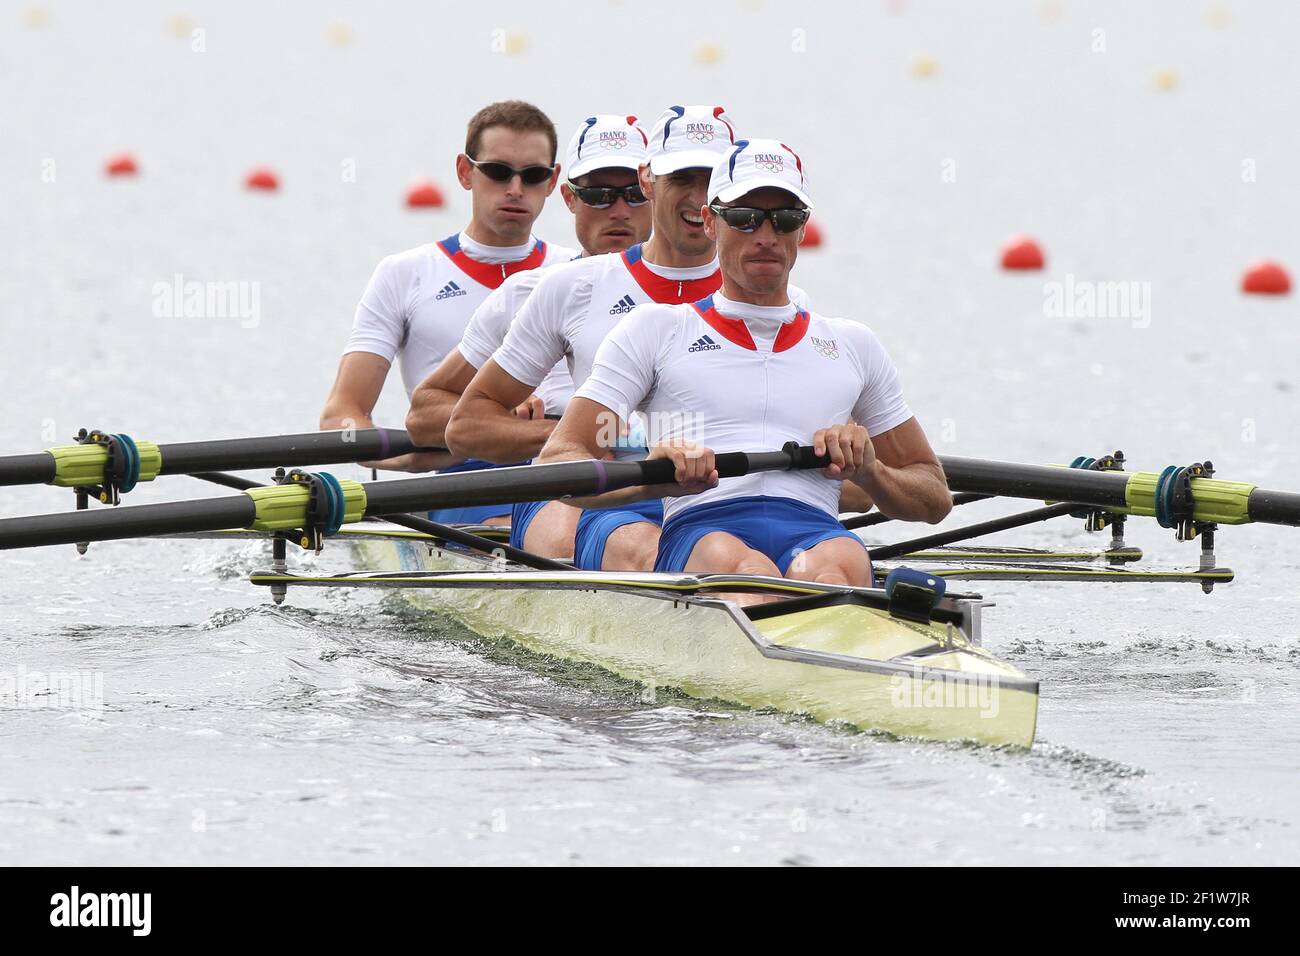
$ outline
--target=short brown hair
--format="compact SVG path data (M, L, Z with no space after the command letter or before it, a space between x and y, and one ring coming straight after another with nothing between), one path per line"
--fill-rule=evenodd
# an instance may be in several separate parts
M558 148L556 128L547 115L534 105L520 100L507 100L493 103L482 108L472 117L468 125L465 149L466 155L477 160L483 134L489 128L502 127L521 132L541 132L546 135L551 147L551 165L555 164Z

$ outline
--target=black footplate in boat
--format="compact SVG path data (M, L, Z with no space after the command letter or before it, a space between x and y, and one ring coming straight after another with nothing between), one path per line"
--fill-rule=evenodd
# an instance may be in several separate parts
M934 619L933 614L946 591L946 583L943 578L910 568L900 567L891 571L885 581L884 587L888 600L888 610L892 617L921 622L927 622Z

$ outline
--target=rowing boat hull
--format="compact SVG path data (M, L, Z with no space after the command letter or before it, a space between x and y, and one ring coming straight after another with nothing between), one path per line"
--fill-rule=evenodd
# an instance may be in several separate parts
M878 609L830 606L751 622L732 601L651 591L630 593L603 586L591 590L545 587L546 575L533 573L537 587L402 587L403 597L421 607L449 615L483 637L509 640L534 652L591 664L649 688L675 688L691 696L809 716L818 720L907 737L1029 747L1035 735L1038 684L968 641L961 631L945 625L903 622ZM356 540L361 564L376 571L481 573L486 581L501 572L479 557L397 537Z

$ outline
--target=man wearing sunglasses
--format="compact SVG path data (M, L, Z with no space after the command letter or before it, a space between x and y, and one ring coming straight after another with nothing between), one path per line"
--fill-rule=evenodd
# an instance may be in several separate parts
M842 482L854 483L891 517L938 522L952 505L942 468L903 397L894 364L875 335L863 324L810 312L790 299L788 279L811 205L801 157L781 142L757 139L737 142L713 171L704 216L707 233L717 240L723 280L721 291L689 305L641 305L609 335L538 460L542 462L602 457L609 446L610 423L640 411L663 426L649 457L673 460L678 484L669 491L656 569L669 572L762 574L861 586L872 583L870 563L863 543L837 521ZM811 445L832 462L823 470L762 473L718 482L713 452L775 449L790 441ZM609 505L664 494L662 486L612 493L587 503Z
M593 257L548 270L518 314L499 349L480 369L456 406L447 429L448 444L454 451L496 461L516 461L536 456L554 428L555 421L518 419L511 411L535 389L558 359L566 361L576 385L586 379L597 349L609 331L638 304L691 302L719 289L721 281L713 240L706 234L701 213L711 168L735 140L734 127L722 106L672 106L659 117L650 136L647 161L639 170L639 186L652 205L653 233L648 241L616 255ZM662 512L658 502L645 502L618 509L583 513L561 503L540 510L528 525L512 525L512 543L549 556L574 555L576 565L585 569L649 570L654 561ZM625 438L618 454L644 456L644 443Z
M638 184L638 167L646 160L648 138L633 116L604 114L588 117L571 136L563 163L569 180L560 186L561 196L574 217L574 228L585 256L619 252L649 237L651 209ZM459 343L413 393L405 427L413 439L422 445L440 447L446 444L445 430L455 405L473 377L500 346L513 319L545 272L531 269L511 276L477 308ZM514 413L521 420L542 420L548 415L558 418L574 389L567 365L560 360ZM536 502L513 505L511 523L521 541L535 515L548 505L575 524L578 511L555 503ZM546 549L569 554L575 530L559 521L546 523L561 538ZM547 547L534 536L533 545Z
M456 157L457 180L471 195L472 217L464 230L447 238L384 258L375 270L357 308L353 328L320 421L322 429L371 427L372 413L394 359L398 359L408 395L433 371L459 340L475 308L512 273L573 258L574 250L541 242L531 234L532 225L558 180L555 127L546 115L532 104L512 100L494 103L480 110L469 122L464 153ZM365 464L394 470L423 471L451 465L458 459L440 453L402 456Z

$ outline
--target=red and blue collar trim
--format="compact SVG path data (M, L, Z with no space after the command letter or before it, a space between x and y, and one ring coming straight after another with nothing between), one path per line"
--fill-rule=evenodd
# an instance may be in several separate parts
M686 280L674 280L658 275L648 268L642 257L642 244L638 243L621 253L624 265L637 283L653 302L661 304L682 304L696 301L721 289L721 272L718 268L710 276Z
M497 289L509 275L541 266L546 258L547 248L546 243L541 240L537 240L531 252L524 259L508 263L485 263L471 258L460 247L459 234L454 234L436 244L456 266L470 278L484 286L493 289Z
M712 328L729 341L751 351L757 351L757 347L748 328L743 320L725 317L717 311L713 301L713 295L709 296L691 304L703 320ZM783 326L775 340L772 351L778 353L788 350L798 344L805 336L809 327L810 315L806 310L797 310L795 318Z

